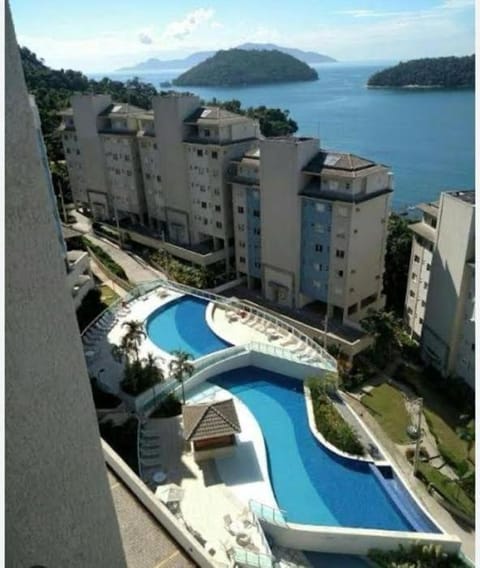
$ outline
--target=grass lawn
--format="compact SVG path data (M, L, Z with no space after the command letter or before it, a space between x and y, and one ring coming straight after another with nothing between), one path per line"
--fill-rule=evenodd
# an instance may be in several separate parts
M362 404L366 407L378 422L389 437L396 443L403 444L411 442L406 432L406 430L411 421L405 406L404 398L400 391L391 385L385 383L377 387L374 387L371 391L363 396L361 400Z
M120 297L107 285L103 284L99 286L101 293L101 301L108 306L109 306L116 301Z
M405 371L407 374L403 378L406 383L412 385L415 389L419 396L423 397L424 403L424 413L432 433L436 439L442 454L450 457L449 461L461 462L467 458L468 444L457 435L456 430L461 424L459 417L460 413L453 405L449 404L448 398L443 394L435 390L434 386L421 376L422 374L410 368ZM474 446L470 453L469 459L474 463Z
M449 478L433 467L428 464L420 462L418 466L419 473L447 500L464 512L468 516L473 519L475 518L475 504L461 488L455 483L450 481Z

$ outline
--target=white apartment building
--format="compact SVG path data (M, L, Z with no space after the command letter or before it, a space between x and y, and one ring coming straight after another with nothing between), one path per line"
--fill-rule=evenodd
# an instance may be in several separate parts
M145 111L131 105L112 103L110 98L97 95L81 95L72 98L72 108L62 112L63 121L61 131L74 199L91 209L95 218L101 220L127 222L135 229L147 229L154 240L148 243L161 249L165 242L178 245L173 254L195 261L194 254L183 254L179 246L204 256L202 265L223 261L228 271L233 252L232 206L230 188L226 180L226 173L231 159L240 156L260 135L257 121L214 107L202 107L199 98L189 94L171 93L153 97L153 111ZM95 152L95 175L85 176L90 166L84 157ZM89 141L93 143L87 152L84 147Z
M409 277L405 303L407 324L414 336L420 339L423 358L438 369L445 376L453 375L461 377L473 387L475 386L475 318L474 314L475 296L475 191L442 192L439 203L422 204L423 220L411 226L414 236L409 272Z
M389 168L353 155L320 150L318 138L279 137L260 141L260 150L247 153L233 164L232 180L237 273L247 276L249 285L261 289L267 299L287 307L299 308L316 302L331 316L355 326L370 308L383 308L382 281L392 178Z

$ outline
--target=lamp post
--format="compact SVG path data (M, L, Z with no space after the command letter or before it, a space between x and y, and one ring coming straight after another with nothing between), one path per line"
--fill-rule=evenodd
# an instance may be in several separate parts
M418 436L416 442L414 459L413 472L413 476L415 477L418 467L419 454L421 439L421 420L423 409L423 398L419 397L416 401L417 405L417 428Z

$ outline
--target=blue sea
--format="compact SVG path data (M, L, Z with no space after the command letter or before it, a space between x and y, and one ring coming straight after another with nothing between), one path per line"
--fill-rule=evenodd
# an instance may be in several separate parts
M475 176L474 117L475 96L473 90L411 89L407 90L385 89L367 89L366 85L369 75L395 62L370 63L331 63L315 65L319 75L318 81L275 85L227 88L217 87L192 87L175 89L192 91L205 100L216 98L220 100L239 99L244 107L264 105L289 110L292 118L299 124L298 135L319 137L323 148L354 153L390 166L395 176L394 208L402 210L421 201L437 199L440 191L456 189L473 189ZM159 83L177 77L183 70L179 69L149 73L107 73L111 79L126 80L136 75L160 89ZM101 78L106 74L90 74L91 78Z

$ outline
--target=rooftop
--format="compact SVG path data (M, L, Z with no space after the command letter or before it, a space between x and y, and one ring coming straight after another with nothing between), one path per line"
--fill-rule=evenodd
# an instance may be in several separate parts
M139 114L144 115L148 113L145 109L126 103L114 102L98 115L104 117L115 117L119 116L121 117L130 115L135 114Z
M228 399L217 402L184 406L182 411L184 424L184 436L186 440L199 440L214 437L239 433L241 430L233 399Z
M242 115L234 113L219 107L208 107L202 106L197 109L188 117L183 121L187 124L191 124L206 125L221 121L235 122L238 121L251 120Z
M438 209L439 203L437 202L430 202L428 203L421 203L416 206L416 208L422 211L427 214L436 218L438 217Z
M451 196L473 205L475 204L475 191L473 190L468 190L466 191L448 191L444 192Z
M349 153L343 153L324 150L320 150L311 161L307 164L303 170L304 173L318 174L327 173L332 173L347 172L354 175L358 172L377 165L375 162Z
M422 222L418 222L410 225L409 227L413 232L422 237L434 243L436 236L436 230L426 223Z

